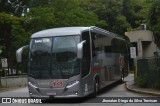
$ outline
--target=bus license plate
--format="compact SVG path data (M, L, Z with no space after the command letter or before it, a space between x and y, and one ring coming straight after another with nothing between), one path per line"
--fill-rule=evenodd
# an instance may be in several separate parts
M52 96L56 95L56 92L51 91L53 92L48 92L47 95Z

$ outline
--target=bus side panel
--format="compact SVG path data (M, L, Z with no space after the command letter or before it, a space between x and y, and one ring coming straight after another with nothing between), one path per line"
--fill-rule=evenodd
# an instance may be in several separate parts
M91 39L92 53L91 70L92 73L97 74L99 75L100 83L100 88L102 88L112 83L121 79L121 74L122 68L124 65L123 66L119 63L121 62L124 63L124 60L122 60L121 57L125 58L124 54L122 40L120 39L115 38L103 35L93 32L91 32ZM119 60L121 59L121 61Z

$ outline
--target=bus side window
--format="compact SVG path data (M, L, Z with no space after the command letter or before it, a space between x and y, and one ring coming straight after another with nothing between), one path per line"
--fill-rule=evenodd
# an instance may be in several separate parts
M91 53L90 50L90 38L89 31L85 32L83 32L82 35L82 41L85 40L86 40L86 42L83 46L83 51L82 66L82 70L81 71L82 77L84 77L89 74L90 68Z
M91 33L92 45L92 56L93 58L96 57L96 51L100 51L97 49L99 49L97 45L96 44L96 33L92 32Z
M97 33L92 32L91 34L92 44L92 58L93 58L97 57L100 53L104 52L104 48L103 41L104 36Z

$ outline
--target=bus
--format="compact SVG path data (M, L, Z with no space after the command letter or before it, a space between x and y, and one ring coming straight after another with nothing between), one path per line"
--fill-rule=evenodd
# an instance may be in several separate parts
M92 96L96 97L98 91L103 88L118 81L121 81L124 76L124 74L128 72L128 52L129 48L127 43L127 40L120 36L95 26L91 26L87 27L65 27L48 29L37 32L31 35L30 44L22 47L17 50L16 53L17 62L21 63L22 59L22 54L24 49L28 47L29 49L28 77L28 85L29 93L30 97L34 98L38 97L45 98L69 98L84 97L88 95L92 95Z

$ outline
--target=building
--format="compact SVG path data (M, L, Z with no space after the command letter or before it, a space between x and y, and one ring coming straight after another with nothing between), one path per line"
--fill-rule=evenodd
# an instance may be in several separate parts
M137 58L146 58L155 56L156 51L157 47L154 41L155 41L154 38L153 32L152 32L148 30L138 30L136 31L126 32L126 37L127 35L130 40L133 46L136 47L136 52Z

